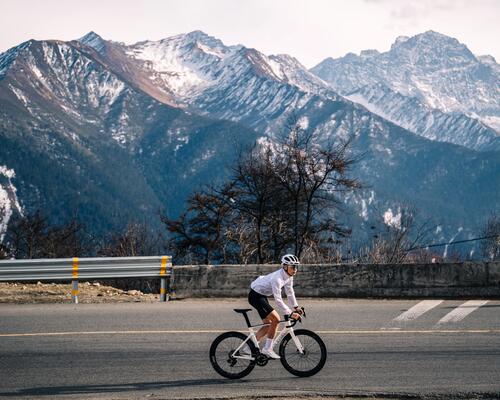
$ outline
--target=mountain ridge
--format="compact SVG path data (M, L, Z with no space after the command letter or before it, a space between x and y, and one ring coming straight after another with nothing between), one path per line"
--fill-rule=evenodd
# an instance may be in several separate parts
M11 65L14 52L0 57L8 72L0 79L0 135L5 146L0 152L0 164L16 171L16 184L22 204L29 210L38 204L51 208L56 221L64 218L60 209L64 207L57 193L65 187L71 196L70 207L80 207L84 198L83 214L91 224L101 225L99 229L115 228L128 218L152 219L159 208L165 208L172 217L180 212L189 193L224 179L238 149L250 146L260 137L273 139L286 132L291 121L312 132L325 147L331 141L355 137L353 151L367 154L354 172L370 185L370 189L350 196L345 204L353 210L348 217L360 236L366 235L373 220L386 210L396 210L402 201L414 201L421 206L426 217L439 216L443 227L436 239L445 240L461 228L465 235L471 235L474 228L466 218L478 219L499 202L498 195L492 190L498 183L498 154L487 149L473 150L467 142L452 144L430 140L400 126L400 121L382 117L337 92L289 55L266 55L243 46L226 46L219 40L199 31L153 42L144 41L131 45L104 40L93 31L82 37L83 42L38 41L16 66ZM48 178L30 164L30 159L43 166ZM363 58L378 57L377 53L368 51ZM380 94L394 99L394 93L389 90ZM464 212L466 205L474 204L474 210ZM453 198L453 187L463 198ZM453 126L444 116L444 125ZM82 186L90 194L82 196ZM419 108L413 103L406 108Z
M328 83L342 94L352 93L364 86L380 83L405 96L414 98L433 109L437 109L443 112L459 112L470 118L479 120L490 128L492 137L500 133L500 101L495 90L500 84L499 66L491 59L485 64L456 39L431 31L403 40L396 40L389 51L382 53L375 53L368 57L358 56L351 54L335 59L329 57L310 70Z

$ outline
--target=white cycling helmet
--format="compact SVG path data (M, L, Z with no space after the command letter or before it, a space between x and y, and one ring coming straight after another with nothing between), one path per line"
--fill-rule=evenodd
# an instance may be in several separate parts
M299 260L295 255L291 254L287 254L282 257L281 262L283 266L296 266L300 265L300 261Z

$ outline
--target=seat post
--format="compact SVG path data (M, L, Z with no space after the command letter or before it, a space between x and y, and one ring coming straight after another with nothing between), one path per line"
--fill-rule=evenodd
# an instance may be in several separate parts
M253 309L234 309L234 311L238 313L243 314L244 317L248 327L251 327L251 324L248 316L247 313Z
M251 324L249 318L247 314L248 312L246 311L244 312L243 313L244 317L247 324L247 327L251 327Z

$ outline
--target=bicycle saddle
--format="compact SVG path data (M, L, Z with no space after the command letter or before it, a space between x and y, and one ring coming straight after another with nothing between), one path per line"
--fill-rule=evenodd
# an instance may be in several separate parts
M252 310L253 309L235 309L233 310L237 313L245 313Z

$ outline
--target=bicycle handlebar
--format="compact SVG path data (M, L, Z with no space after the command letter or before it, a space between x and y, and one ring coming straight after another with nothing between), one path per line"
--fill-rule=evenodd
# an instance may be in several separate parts
M291 311L293 312L289 315L284 316L284 321L282 322L289 322L291 327L295 326L297 322L303 323L302 322L302 317L306 318L306 315L304 307L301 307L302 313L303 314L299 316L299 319L293 319L291 318L292 314L296 312L297 311Z

